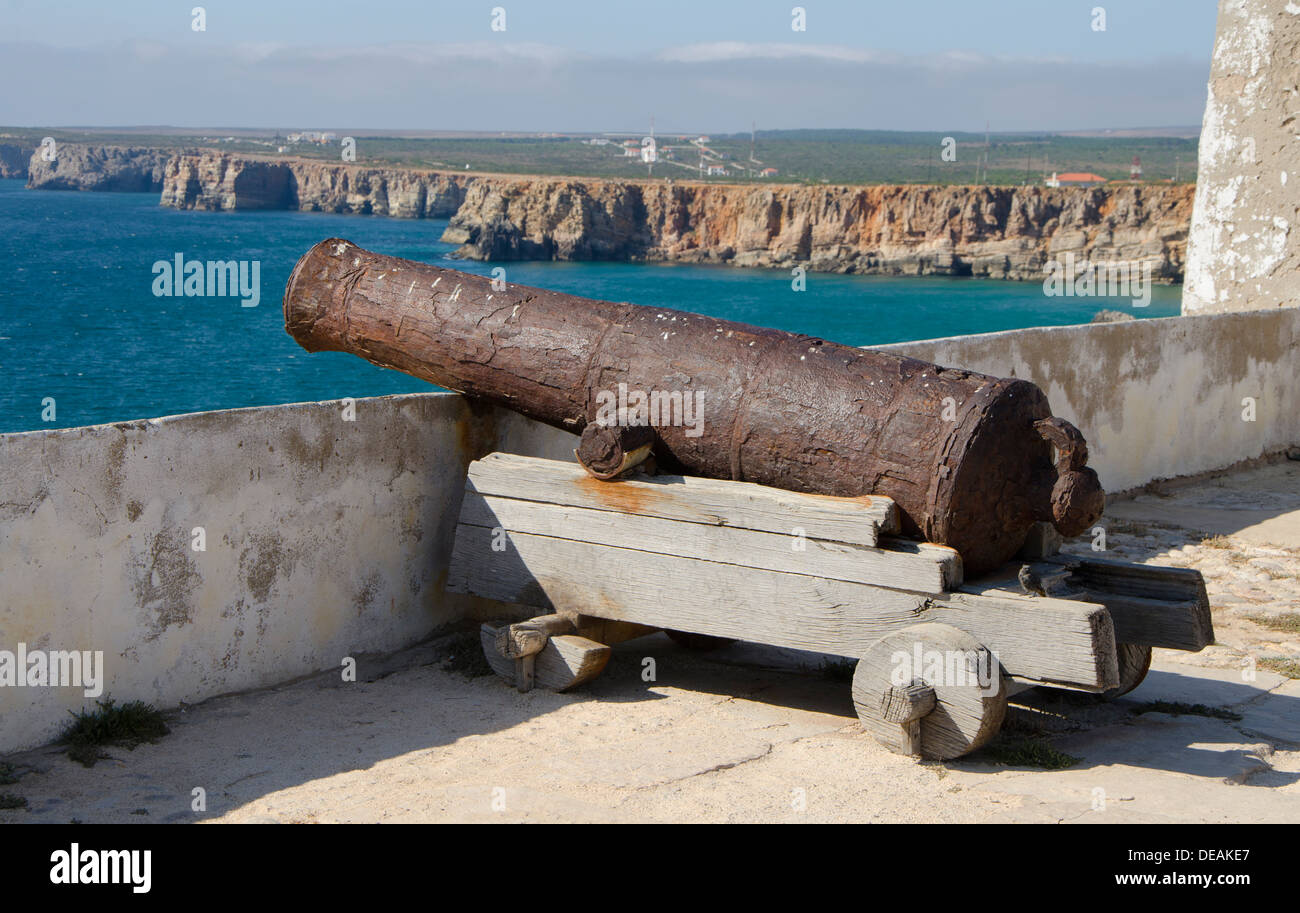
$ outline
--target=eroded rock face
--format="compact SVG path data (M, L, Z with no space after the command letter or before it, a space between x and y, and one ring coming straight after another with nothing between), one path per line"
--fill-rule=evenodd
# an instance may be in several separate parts
M282 209L292 208L294 177L287 163L234 158L228 155L176 155L167 162L161 189L160 205L186 209L217 210Z
M30 155L27 167L28 189L40 189L112 192L147 192L161 190L164 172L171 153L165 150L137 147L93 146L67 143L57 145L54 160L46 161L39 148Z
M28 171L28 162L34 150L30 145L26 146L10 143L0 143L0 179L26 178Z
M168 163L160 204L177 208L223 210L248 209L291 209L349 214L370 214L404 218L448 218L456 212L463 199L464 176L390 168L379 168L308 161L260 159L216 153L179 154Z
M461 245L459 255L476 259L594 259L675 260L769 267L805 266L820 271L908 275L945 274L1014 279L1042 279L1046 262L1072 252L1076 260L1150 262L1155 278L1181 279L1193 191L1190 185L1118 185L1090 188L889 186L833 187L678 184L480 177L473 181L442 240Z
M959 275L1040 281L1051 260L1149 264L1154 279L1181 281L1194 189L1190 184L1116 184L1087 188L891 185L854 186L746 185L492 176L194 152L167 157L161 185L161 205L200 209L290 209L411 218L450 218L442 240L459 245L459 256L483 260L672 260L849 273L905 275ZM101 189L109 162L88 154L69 161L62 150L60 170L84 163L89 172L76 189ZM30 186L63 186L34 172Z

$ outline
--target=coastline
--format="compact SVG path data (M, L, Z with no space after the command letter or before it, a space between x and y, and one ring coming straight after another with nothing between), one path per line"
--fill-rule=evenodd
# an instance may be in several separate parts
M984 185L825 185L551 177L337 163L302 158L64 144L53 163L32 154L26 184L30 189L157 190L161 206L214 211L283 210L450 220L441 240L458 245L458 258L497 261L545 260L709 263L865 275L945 275L1041 282L1048 265L1070 255L1077 262L1141 264L1158 283L1181 283L1194 189L1190 184L1113 183L1087 188Z

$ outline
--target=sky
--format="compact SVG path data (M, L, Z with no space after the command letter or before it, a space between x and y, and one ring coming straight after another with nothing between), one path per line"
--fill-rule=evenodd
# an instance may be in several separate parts
M548 131L644 130L652 116L660 132L740 132L757 120L760 129L831 128L966 131L1050 130L1197 125L1204 106L1217 7L1215 0L803 0L803 30L797 30L792 0L657 0L647 3L534 0L458 2L210 0L202 5L204 30L194 30L196 2L0 0L0 124L19 126L168 125L190 127Z

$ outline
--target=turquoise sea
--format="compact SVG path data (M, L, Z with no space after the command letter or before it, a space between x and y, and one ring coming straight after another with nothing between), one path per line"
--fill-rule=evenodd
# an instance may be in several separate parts
M111 194L24 190L22 181L2 180L0 189L0 378L0 431L20 431L146 418L195 411L435 389L428 384L343 353L307 354L284 333L280 303L285 283L296 259L318 240L335 235L372 250L487 275L497 264L506 268L508 281L605 299L668 307L804 333L847 344L866 345L1046 325L1085 323L1102 307L1126 310L1141 318L1177 315L1182 287L1155 287L1149 307L1135 310L1127 299L1045 297L1041 284L950 278L858 277L808 273L805 292L792 293L790 272L673 264L471 262L450 259L451 246L438 241L446 222L290 212L204 213L160 208L157 194ZM260 260L261 299L258 307L242 307L236 297L155 297L154 262L172 261L179 252L187 260ZM54 398L54 421L43 421L44 401Z

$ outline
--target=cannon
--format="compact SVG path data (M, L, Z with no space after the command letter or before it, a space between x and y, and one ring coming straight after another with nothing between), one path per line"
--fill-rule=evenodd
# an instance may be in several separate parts
M1078 535L1099 519L1105 495L1087 460L1086 442L1075 428L1052 414L1043 391L1026 380L1000 378L786 332L679 311L587 299L369 252L344 239L326 239L313 247L296 263L283 298L285 329L306 351L341 350L572 432L588 434L584 446L608 479L649 451L660 470L838 497L885 496L898 506L902 534L956 549L969 577L994 570L1019 551L1034 523L1047 520L1065 537ZM644 437L594 433L607 428L652 428Z
M852 702L864 728L892 751L928 758L955 758L977 750L996 736L1013 693L1042 685L1113 699L1138 687L1150 666L1152 647L1197 651L1214 640L1208 597L1200 573L1059 553L1061 537L1082 532L1099 517L1105 499L1078 431L1052 414L1036 386L679 311L590 300L366 252L347 241L332 238L313 247L296 265L283 298L286 329L307 351L342 350L582 435L572 463L495 452L469 465L445 588L494 601L511 615L481 625L480 644L493 672L522 691L575 689L603 673L615 644L665 632L684 649L714 648L737 639L853 660ZM628 473L653 452L655 473Z

